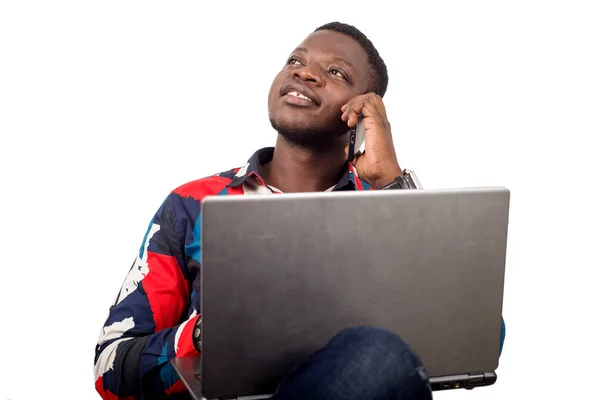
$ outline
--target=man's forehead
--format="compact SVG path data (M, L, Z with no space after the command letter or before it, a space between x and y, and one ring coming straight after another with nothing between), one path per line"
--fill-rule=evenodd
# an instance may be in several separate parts
M312 53L321 53L332 58L340 58L345 60L357 68L362 67L367 69L367 56L365 51L356 40L344 34L338 32L325 30L322 30L311 33L296 49L296 50Z

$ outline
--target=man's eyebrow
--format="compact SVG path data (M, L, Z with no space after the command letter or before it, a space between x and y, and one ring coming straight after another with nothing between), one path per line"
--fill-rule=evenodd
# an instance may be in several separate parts
M331 57L331 61L340 63L344 64L354 70L354 66L350 62L343 58L336 56ZM308 49L304 47L299 47L294 50L294 52L301 52L308 53Z
M334 56L333 58L332 56L332 61L344 64L349 67L353 69L354 68L352 64L348 61L343 58Z
M304 47L299 47L295 49L294 52L299 52L297 51L306 53L309 51Z

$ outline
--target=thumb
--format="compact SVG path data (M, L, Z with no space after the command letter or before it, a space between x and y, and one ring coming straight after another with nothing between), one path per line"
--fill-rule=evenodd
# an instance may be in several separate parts
M364 151L359 151L355 157L352 162L353 165L356 169L358 173L359 171L359 170L362 166L364 162Z

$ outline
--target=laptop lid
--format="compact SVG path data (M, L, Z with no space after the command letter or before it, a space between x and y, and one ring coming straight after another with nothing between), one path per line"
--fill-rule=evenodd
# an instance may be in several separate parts
M449 190L411 190L214 197L205 199L202 206L202 390L205 398L220 398L274 393L281 379L310 354L325 345L336 333L349 326L370 325L386 328L398 334L417 352L434 383L470 375L489 379L498 365L509 201L509 191L503 187Z

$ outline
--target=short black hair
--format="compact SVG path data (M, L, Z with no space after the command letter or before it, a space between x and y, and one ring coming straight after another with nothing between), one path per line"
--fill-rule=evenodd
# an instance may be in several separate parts
M330 22L315 29L315 32L321 30L328 30L338 32L346 35L352 38L359 43L366 53L368 57L368 61L371 68L371 80L369 84L369 91L372 91L383 97L387 89L388 83L388 74L386 65L371 41L359 30L354 26L339 22Z

